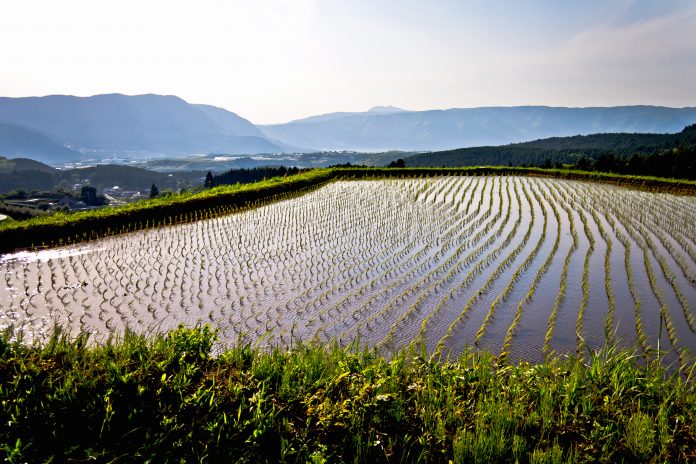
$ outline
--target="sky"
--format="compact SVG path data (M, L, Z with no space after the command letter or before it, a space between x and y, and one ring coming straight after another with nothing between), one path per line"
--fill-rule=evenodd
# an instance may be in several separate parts
M86 96L104 93L176 95L192 103L205 103L223 107L261 125L337 111L364 111L376 105L392 105L413 110L464 107L529 105L570 106L603 106L646 104L680 107L696 105L696 0L589 0L581 1L535 0L209 0L186 1L172 0L0 0L0 96L18 97L63 94Z

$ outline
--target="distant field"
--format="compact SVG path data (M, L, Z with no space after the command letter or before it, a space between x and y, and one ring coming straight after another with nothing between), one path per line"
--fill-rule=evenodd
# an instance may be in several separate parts
M56 323L103 338L127 327L143 332L168 330L180 323L208 322L219 329L222 342L253 341L265 345L290 345L294 339L356 341L387 350L423 344L430 352L458 355L469 343L516 359L541 360L547 355L603 346L606 335L626 346L636 344L646 352L659 347L670 352L667 361L683 361L696 351L696 198L643 192L603 184L530 177L505 176L441 177L421 179L394 179L334 182L307 194L232 215L107 238L72 247L4 255L0 264L0 327L22 328L28 340L45 337Z

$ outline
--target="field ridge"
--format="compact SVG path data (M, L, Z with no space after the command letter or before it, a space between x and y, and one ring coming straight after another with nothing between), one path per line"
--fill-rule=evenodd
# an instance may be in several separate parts
M281 199L315 189L331 181L339 179L344 180L374 178L415 177L453 175L520 175L550 177L562 179L590 181L615 184L641 190L658 191L687 195L696 195L696 181L555 169L490 166L478 167L442 168L323 168L283 178L274 178L251 184L224 186L195 193L187 193L133 203L126 205L76 213L62 213L20 221L0 221L0 254L22 249L43 248L82 242L117 234L216 217Z

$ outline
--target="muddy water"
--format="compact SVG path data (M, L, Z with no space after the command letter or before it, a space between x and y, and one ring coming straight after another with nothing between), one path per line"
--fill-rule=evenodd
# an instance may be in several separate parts
M638 192L613 186L557 180L515 177L444 177L438 178L337 182L309 194L234 215L184 225L148 230L58 249L0 256L0 328L11 326L28 341L45 338L56 323L74 332L90 332L97 341L129 328L141 332L165 331L179 324L209 323L218 328L223 343L240 341L285 346L298 339L356 341L387 350L422 345L431 351L455 356L469 345L509 354L512 359L541 360L547 356L601 347L609 337L628 347L645 339L644 350L658 346L673 352L667 359L678 360L679 349L696 353L696 198Z

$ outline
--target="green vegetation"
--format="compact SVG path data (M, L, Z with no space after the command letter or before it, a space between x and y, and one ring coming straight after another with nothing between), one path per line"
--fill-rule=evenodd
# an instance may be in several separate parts
M30 208L11 205L7 204L0 199L0 214L6 215L16 220L23 220L28 219L39 216L44 216L50 213L38 208Z
M300 169L296 167L287 168L283 166L276 167L274 166L258 167L248 169L232 169L224 173L214 176L209 171L204 186L206 188L222 185L228 185L238 183L248 183L255 182L274 177L283 177L300 173Z
M60 170L34 160L20 158L8 159L0 156L0 192L6 192L20 189L49 191L62 184L71 187L75 184L91 184L100 190L117 185L126 190L133 190L144 191L154 182L163 188L178 189L198 184L205 172L196 171L182 172L173 169L170 173L152 171L132 166L120 165L99 165L74 169Z
M116 207L73 213L62 213L4 224L0 222L0 252L8 252L16 249L75 243L115 234L197 220L231 213L243 208L253 207L291 195L301 194L305 190L318 187L332 180L340 179L407 177L450 175L520 175L552 177L575 180L585 180L617 184L633 188L696 195L696 181L639 176L618 175L609 173L576 171L572 170L512 167L461 167L457 168L337 168L317 169L286 177L277 177L254 183L222 186L202 191L163 196Z
M675 134L611 133L557 137L501 146L474 147L428 153L417 154L406 159L406 166L466 166L489 165L530 166L547 167L569 165L577 169L628 174L696 179L696 125L692 125Z
M260 351L250 346L236 346L212 356L215 334L207 327L183 328L150 339L132 334L94 346L85 335L72 340L57 331L44 346L28 346L5 335L0 342L0 454L9 462L58 462L96 459L101 462L431 462L687 462L696 458L696 385L693 381L694 365L686 377L666 371L658 361L641 367L635 355L607 348L585 359L553 359L544 364L507 364L484 352L467 351L454 363L402 353L388 360L370 351L299 345L289 350Z
M100 206L104 205L108 203L104 195L98 195L96 187L90 186L83 186L81 189L80 197L82 201L86 204L92 206Z

